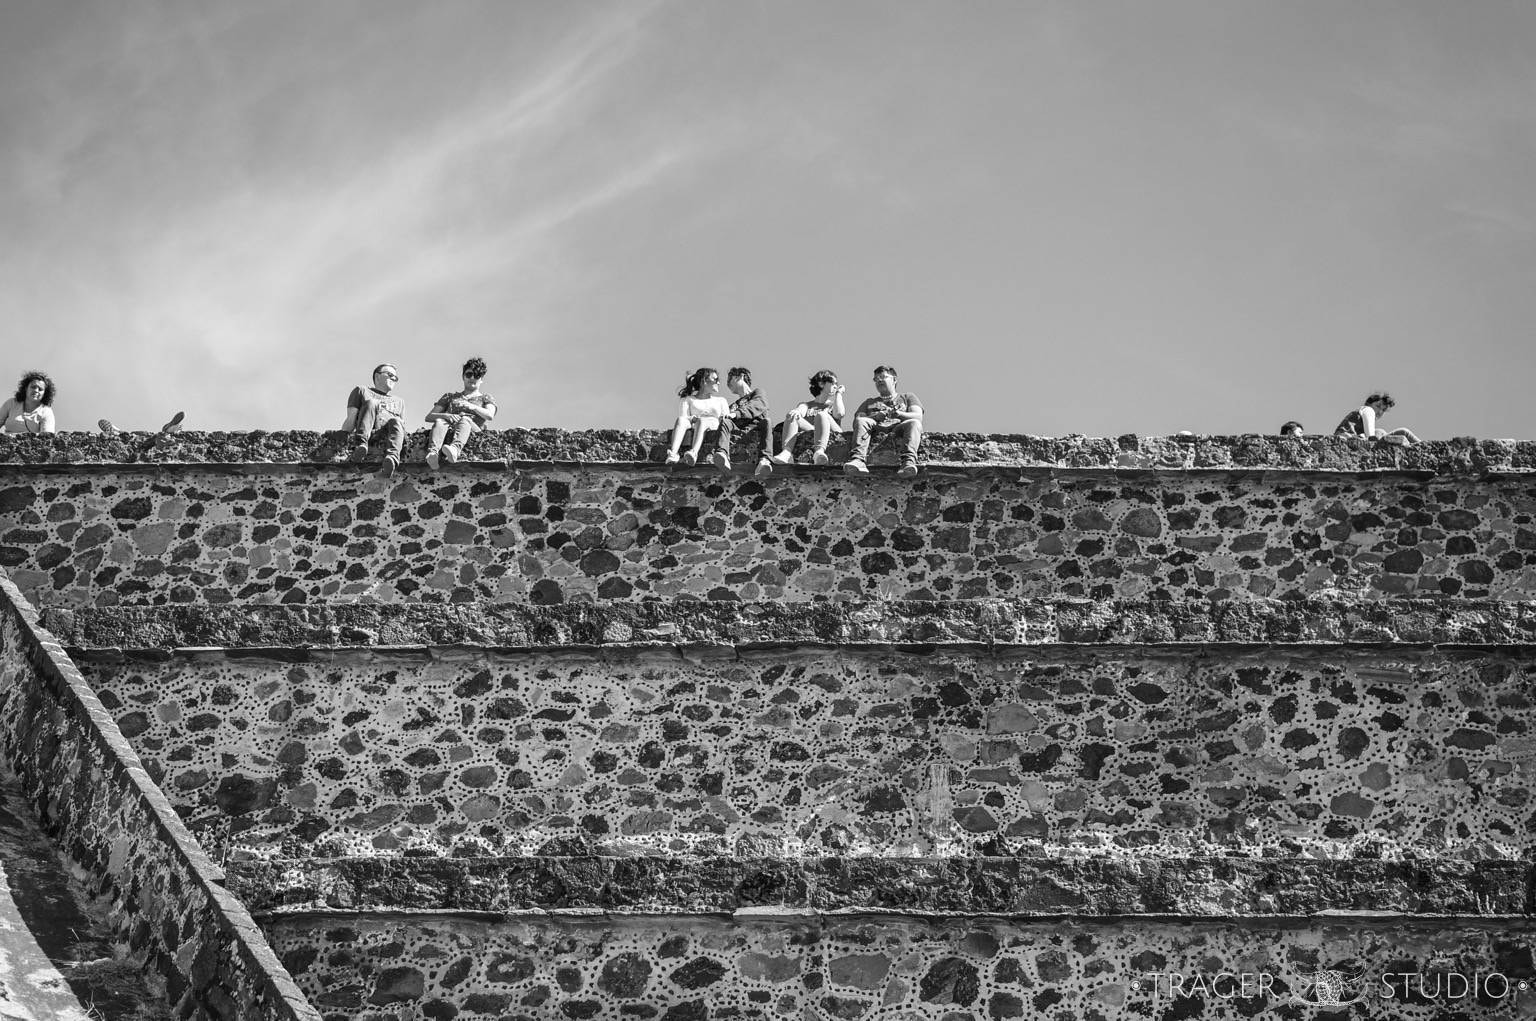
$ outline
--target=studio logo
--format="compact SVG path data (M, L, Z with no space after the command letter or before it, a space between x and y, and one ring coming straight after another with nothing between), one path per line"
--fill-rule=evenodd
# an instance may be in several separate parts
M1327 1006L1338 1006L1351 1004L1365 999L1364 993L1360 991L1361 982L1335 970L1319 970L1313 976L1306 994L1299 996L1304 1002Z

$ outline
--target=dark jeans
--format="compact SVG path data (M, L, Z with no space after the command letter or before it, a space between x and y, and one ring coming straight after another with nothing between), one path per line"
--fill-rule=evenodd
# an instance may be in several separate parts
M365 444L371 445L383 439L387 456L392 456L398 461L401 455L405 434L404 424L399 417L391 415L379 425L381 407L378 402L365 399L360 407L356 426L351 436L352 445Z
M730 418L726 418L721 421L717 442L729 454L735 439L735 433L740 432L752 443L758 458L770 457L770 423L766 418L752 419L739 422Z
M892 425L877 425L873 418L857 417L855 423L850 460L863 461L867 459L872 432L896 434L904 444L902 463L916 465L918 452L922 437L922 426L919 420L904 420Z

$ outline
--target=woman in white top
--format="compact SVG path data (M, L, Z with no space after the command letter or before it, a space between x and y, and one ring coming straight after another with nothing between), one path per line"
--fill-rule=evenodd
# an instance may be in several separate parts
M729 406L724 398L718 395L720 374L712 368L701 367L686 378L678 393L680 400L666 463L673 464L680 461L689 467L696 463L706 432L718 429L722 419L729 416ZM679 454L685 434L692 428L691 450Z
M45 374L34 370L26 373L21 379L13 397L0 404L0 431L7 433L54 433L56 429L53 411L51 406L56 393L55 383Z

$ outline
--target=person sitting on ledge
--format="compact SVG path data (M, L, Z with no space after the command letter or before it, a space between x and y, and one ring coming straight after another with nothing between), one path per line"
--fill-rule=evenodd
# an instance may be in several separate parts
M1279 430L1279 435L1283 437L1302 437L1304 433L1302 424L1294 420L1291 420L1284 423Z
M51 406L56 394L56 387L50 377L44 373L33 370L24 374L19 381L14 395L0 406L0 418L3 422L0 432L11 434L27 433L31 434L56 433L54 413Z
M1367 396L1361 407L1349 413L1335 429L1335 436L1349 436L1378 439L1400 444L1411 444L1420 442L1419 438L1408 428L1400 428L1389 431L1376 427L1377 419L1395 406L1395 401L1390 394L1384 391L1376 391Z
M866 463L872 432L895 433L904 443L899 475L913 475L917 472L916 462L923 431L923 407L914 393L898 391L897 371L891 366L881 365L873 369L873 380L878 395L864 400L855 412L852 456L844 467L848 474L868 474Z
M463 390L443 394L424 418L432 425L425 462L434 470L438 470L442 462L455 463L461 455L467 439L493 419L497 410L494 398L478 389L487 371L485 360L472 356L462 367ZM453 439L445 445L444 440L451 429Z
M833 432L841 431L841 421L845 415L844 394L845 389L833 371L822 369L808 379L808 387L813 399L798 405L787 414L782 429L779 453L770 459L770 464L788 465L794 462L793 445L802 432L813 432L813 464L824 465L828 463L827 447Z
M721 471L729 471L731 467L730 455L735 431L742 430L753 440L759 456L756 474L764 474L771 471L771 429L768 403L761 390L753 387L751 373L748 368L736 366L729 369L727 376L727 389L737 396L729 405L729 415L722 419L713 461Z
M719 429L722 421L730 415L730 409L725 399L719 395L719 374L714 368L701 367L685 378L685 384L677 391L680 401L666 460L666 464L677 464L680 459L685 466L693 466L697 461L706 433ZM679 455L685 435L692 429L691 448Z
M342 428L350 433L351 459L358 462L366 458L371 444L383 439L386 451L379 473L385 478L392 477L399 465L405 434L403 420L404 400L393 393L399 379L397 369L391 363L382 363L373 370L373 382L371 387L354 387L347 400L348 412Z

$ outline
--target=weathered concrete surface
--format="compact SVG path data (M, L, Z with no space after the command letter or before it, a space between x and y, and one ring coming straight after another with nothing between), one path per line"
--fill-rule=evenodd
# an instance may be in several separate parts
M277 961L247 913L223 887L223 876L191 837L78 671L48 634L37 627L36 614L0 572L0 750L35 818L81 877L84 890L111 923L114 937L161 980L177 1016L205 1021L308 1021L316 1016Z
M1042 599L1223 601L1314 596L1360 601L1415 597L1528 601L1536 594L1536 485L1522 477L1454 479L1361 474L1299 476L1281 473L1074 473L983 467L917 476L915 480L808 472L788 477L676 477L657 470L548 465L484 473L438 472L385 480L340 468L297 470L285 465L262 477L213 473L190 465L139 473L101 466L57 476L10 472L0 487L0 564L39 606L207 604L619 602Z
M172 1021L162 990L150 988L148 976L137 962L118 956L110 929L95 916L77 882L67 875L53 848L32 818L14 779L0 773L0 1016L10 1021Z
M1080 1019L1283 1018L1292 1021L1348 1017L1419 1021L1529 1016L1536 1006L1530 920L1321 918L1291 923L1256 920L1241 923L1044 921L815 916L786 920L595 917L485 922L436 918L361 918L344 914L268 922L268 930L287 964L328 1019L475 1018L705 1019L710 1018L898 1018L910 1021L1031 1018ZM1411 977L1383 986L1381 976L1406 973Z
M142 650L168 657L173 649L222 647L235 657L250 649L270 658L276 650L299 662L313 649L390 646L471 646L559 650L564 647L834 645L1265 644L1405 644L1524 645L1536 643L1536 608L1526 602L1447 599L1395 599L1367 602L1314 598L1291 600L1196 601L1178 600L984 599L959 601L894 600L784 603L712 601L530 605L514 603L454 604L189 605L150 607L52 607L42 612L43 624L72 650Z
M1330 436L1290 438L1262 435L1201 436L1039 437L1016 434L928 433L923 441L924 464L989 465L1137 470L1224 468L1337 471L1414 471L1444 475L1536 470L1536 441L1457 439L1429 441L1412 447ZM71 465L145 463L223 464L258 463L315 464L343 461L348 451L344 432L209 432L185 431L146 452L141 449L153 434L142 432L106 436L84 432L0 437L0 465ZM471 440L465 458L471 462L543 461L601 463L661 462L669 434L658 430L603 430L569 431L547 428L487 430ZM410 435L405 450L407 462L423 460L427 436L424 428ZM837 465L847 454L845 433L828 450ZM890 447L876 450L876 464L892 462ZM753 468L751 459L737 458L743 472Z
M1208 857L1186 858L861 858L771 859L647 857L545 856L530 858L419 858L282 859L237 862L230 867L231 888L254 913L341 909L363 911L505 912L584 908L614 912L707 913L774 907L821 911L880 910L917 914L1082 915L1178 914L1186 916L1311 915L1335 911L1369 911L1435 915L1520 915L1532 911L1530 888L1536 872L1528 861L1472 862L1451 859L1408 861Z
M304 659L196 653L82 661L81 666L153 775L204 839L249 853L651 854L798 857L961 856L996 853L1182 857L1197 854L1500 858L1536 853L1536 660L1527 649L1273 648L1022 647L901 649L837 646L802 649L623 649L561 654L451 649L316 651Z

